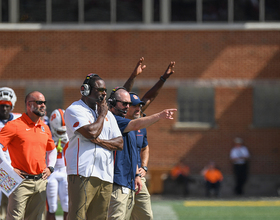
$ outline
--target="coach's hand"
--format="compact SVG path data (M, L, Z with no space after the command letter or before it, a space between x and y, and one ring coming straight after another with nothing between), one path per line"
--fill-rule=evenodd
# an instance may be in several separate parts
M141 178L142 177L138 176L136 177L135 178L135 188L137 191L136 190L136 195L140 192L142 188L142 183Z
M51 174L51 172L49 168L47 166L43 171L42 175L43 173L42 179L46 180Z
M24 179L26 178L22 175L29 175L27 173L16 168L14 168L14 171L23 179Z

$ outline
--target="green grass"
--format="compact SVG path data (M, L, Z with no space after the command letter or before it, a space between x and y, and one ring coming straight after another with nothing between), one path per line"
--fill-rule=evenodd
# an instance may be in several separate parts
M206 200L200 201L195 199L193 200L183 200L165 199L161 200L157 199L154 201L152 197L152 207L154 214L154 220L222 220L280 220L280 199L260 199L252 199L232 200L228 201L222 200ZM58 209L55 215L64 215L59 202L58 205Z
M153 201L152 203L154 215L154 219L177 220L186 220L184 219L193 220L255 220L280 220L280 208L279 204L276 206L266 206L258 205L254 206L254 204L249 206L242 206L243 199L241 202L241 206L224 206L220 204L223 201L219 201L218 206L185 206L183 201L166 200L168 201ZM195 201L195 202L199 204L199 201Z

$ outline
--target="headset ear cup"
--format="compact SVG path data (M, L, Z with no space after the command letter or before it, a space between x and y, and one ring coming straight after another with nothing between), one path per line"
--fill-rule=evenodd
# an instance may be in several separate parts
M80 93L81 91L81 95L86 96L88 96L90 93L90 86L88 84L84 84L81 86Z
M111 106L115 107L116 105L116 99L114 98L109 98L108 101Z

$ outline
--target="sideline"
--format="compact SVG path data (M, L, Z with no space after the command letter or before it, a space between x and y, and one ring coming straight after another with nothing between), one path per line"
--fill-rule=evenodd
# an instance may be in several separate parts
M167 205L153 205L152 203L153 216L155 217L152 219L157 220L170 220L170 219L174 220L178 220L178 218L176 214L172 208L171 206Z
M184 202L184 206L189 207L234 207L232 206L239 207L263 207L276 206L280 206L280 200L272 201L201 201L203 200L199 201L186 201Z

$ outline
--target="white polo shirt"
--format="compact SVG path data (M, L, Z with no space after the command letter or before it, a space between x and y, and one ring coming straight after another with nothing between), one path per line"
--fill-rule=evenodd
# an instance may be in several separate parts
M234 147L231 149L230 156L231 159L235 159L234 165L235 164L244 164L246 161L247 160L243 158L249 158L250 156L249 152L247 148L248 147L242 146L239 147Z
M68 175L72 174L87 177L91 176L98 177L99 179L113 183L113 172L114 166L113 152L93 143L88 139L84 137L78 132L76 130L84 126L95 122L98 116L97 113L90 108L81 100L80 100L73 103L66 109L65 114L65 122L67 130L67 134L69 139L69 145L66 151L65 155ZM109 110L104 120L103 128L101 133L98 138L105 140L109 140L113 138L120 137L122 136L118 126L115 118Z

